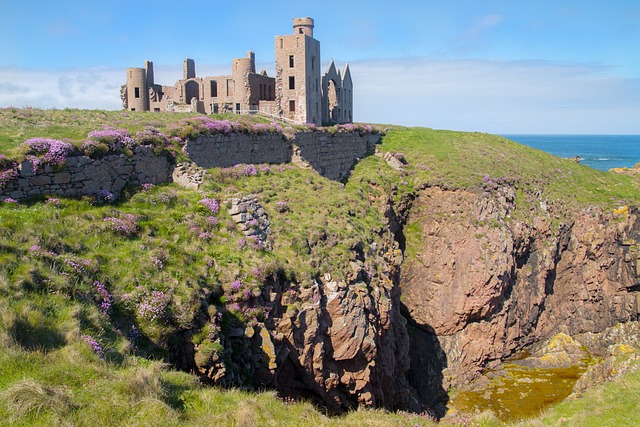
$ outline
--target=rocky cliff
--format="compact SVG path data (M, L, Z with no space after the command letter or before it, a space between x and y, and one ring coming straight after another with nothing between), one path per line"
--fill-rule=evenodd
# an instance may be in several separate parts
M350 270L344 280L332 279L330 272L306 286L277 273L266 280L260 290L242 301L244 307L258 307L269 312L268 319L243 324L239 327L215 330L189 354L194 354L195 368L217 384L225 386L252 386L258 388L274 388L284 395L294 398L302 396L313 400L333 413L338 413L361 406L420 409L405 375L409 367L409 338L405 327L406 322L400 311L398 278L402 259L401 252L392 246L371 247L350 264ZM218 351L210 351L212 345L217 345Z
M409 320L411 335L411 382L426 402L447 401L442 389L463 384L476 377L483 368L492 367L528 345L559 332L574 335L587 332L597 332L618 323L638 319L638 258L637 245L640 235L638 210L623 208L611 214L593 207L573 212L556 212L543 201L524 218L517 219L513 214L516 207L516 192L507 184L488 192L450 191L434 187L421 190L414 201L407 222L418 225L418 237L413 239L415 255L407 258L402 268L401 283L403 311Z

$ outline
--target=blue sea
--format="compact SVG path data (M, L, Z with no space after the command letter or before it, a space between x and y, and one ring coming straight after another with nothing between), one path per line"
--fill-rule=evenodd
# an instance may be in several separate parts
M640 135L544 135L522 134L510 134L501 136L522 144L565 158L579 156L582 164L601 170L606 171L611 168L626 167L631 167L640 161Z

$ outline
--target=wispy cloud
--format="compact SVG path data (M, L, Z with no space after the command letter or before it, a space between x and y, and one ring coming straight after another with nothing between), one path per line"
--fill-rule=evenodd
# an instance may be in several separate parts
M610 75L611 70L599 64L565 64L537 61L437 60L420 58L397 60L373 60L350 62L354 85L354 116L357 121L425 126L434 128L504 133L640 133L640 80ZM56 108L121 109L119 86L124 83L126 70L122 68L98 68L55 70L31 70L0 68L0 106ZM156 83L172 84L181 77L182 70L179 64L175 66L155 66ZM228 65L203 65L197 67L198 75L219 75L228 73Z
M0 69L0 105L20 107L27 106L46 108L68 108L109 109L120 109L119 86L124 83L125 71L120 69L96 68L56 70L30 70L10 68Z
M537 61L435 60L415 58L402 60L363 61L351 63L351 69L355 85L354 114L356 120L426 126L437 128L506 133L608 133L640 133L640 80L609 76L604 73L601 66L578 64L561 64Z
M462 34L460 38L465 41L473 40L479 37L485 32L490 29L497 26L503 22L505 16L498 14L489 14L481 17L476 18L471 26L465 30Z

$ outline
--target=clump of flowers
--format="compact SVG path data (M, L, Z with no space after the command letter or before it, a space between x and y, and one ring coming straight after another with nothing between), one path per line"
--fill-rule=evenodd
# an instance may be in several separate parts
M122 218L114 217L106 217L102 220L109 226L106 228L114 233L122 236L131 238L139 235L139 227L135 215L131 214L124 214Z
M498 190L501 186L510 185L514 185L518 180L518 178L510 177L505 177L491 178L489 174L485 174L483 178L482 188L487 192L492 193Z
M154 184L150 183L143 183L141 186L142 190L146 192L151 191L155 186Z
M98 191L98 192L95 196L95 202L99 205L106 204L110 204L114 202L116 198L114 194L112 192L103 189L103 190Z
M101 314L107 315L111 307L113 298L106 288L106 287L103 283L99 281L95 281L93 284L99 299L98 302L100 303L99 307Z
M89 335L83 335L81 336L85 341L100 358L103 359L105 358L103 350L99 343L91 336Z
M81 276L88 276L97 273L98 267L97 261L88 259L84 259L78 258L74 256L66 256L62 261L61 267L63 275L76 277Z
M268 316L270 312L270 307L256 306L254 296L261 294L256 282L248 283L236 279L230 286L226 294L226 306L228 310L244 317L244 319L251 323L265 320Z
M144 130L138 131L133 138L134 142L140 145L153 146L153 150L155 155L168 154L175 158L176 153L172 144L168 137L153 126L147 126Z
M55 139L47 138L31 138L23 142L23 146L26 147L26 158L32 163L32 170L35 174L43 165L49 165L57 169L63 167L67 158L73 151L74 147L70 143Z
M42 249L40 245L32 245L29 250L29 254L32 256L37 257L50 258L54 258L58 256L58 254L52 251L47 251L49 250Z
M134 135L133 140L137 143L141 145L165 146L169 144L169 140L167 136L154 127L150 126L146 126L143 130L139 131Z
M201 135L227 134L231 133L240 126L238 123L227 120L218 120L203 116L184 119L169 128L169 135L173 138L177 137L182 141L189 139L195 139Z
M101 130L96 130L88 133L88 138L90 139L106 145L111 152L120 152L125 148L132 149L134 145L134 140L126 129L119 129L108 127L106 127Z
M8 160L4 155L0 155L0 190L5 188L8 183L13 180L17 179L19 175L18 166L15 162Z
M218 214L219 208L219 204L216 199L210 198L204 198L198 202L214 215Z
M150 196L149 201L150 203L155 205L162 204L172 206L178 199L178 195L175 191L171 190L160 192L154 195Z
M164 269L165 264L169 257L169 255L167 251L163 250L158 250L160 251L157 251L151 256L153 265L156 269L160 270Z
M213 233L212 233L209 231L202 231L198 234L198 238L201 240L206 241L210 241L213 237Z
M162 291L152 291L151 294L144 292L141 297L137 306L137 313L139 317L153 321L161 318L164 316L169 300L168 296Z
M106 144L98 141L92 140L88 140L82 144L80 149L82 153L86 156L93 158L99 158L105 155L109 150L109 146Z
M62 201L58 198L57 198L50 197L45 200L45 204L53 206L60 206L61 202Z

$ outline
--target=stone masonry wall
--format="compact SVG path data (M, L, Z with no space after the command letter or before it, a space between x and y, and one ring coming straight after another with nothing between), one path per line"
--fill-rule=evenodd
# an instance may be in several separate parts
M72 197L97 194L100 190L106 190L117 196L127 184L138 185L145 183L161 183L170 181L173 167L165 156L155 156L151 148L144 146L137 146L131 158L124 155L111 155L96 160L85 156L68 157L64 169L56 171L50 166L45 166L43 171L32 172L32 164L27 160L22 162L18 179L7 183L6 187L0 191L0 200L8 197L18 200L36 196L53 195Z
M265 163L278 164L291 162L294 156L293 143L297 146L296 157L309 165L320 174L332 180L345 181L350 171L360 158L373 154L380 139L380 134L360 134L356 132L339 132L334 134L318 131L297 133L291 140L280 134L249 135L241 134L204 136L187 142L185 148L192 162L202 168L227 167L239 164L258 164ZM156 184L173 181L172 174L175 168L166 157L154 155L151 147L137 146L132 157L124 155L112 155L97 159L81 156L68 157L64 168L56 171L50 166L45 166L42 171L32 172L32 163L26 160L22 162L18 178L10 181L0 191L0 201L9 198L20 200L35 196L54 195L73 197L96 194L104 189L118 196L126 185Z
M299 147L299 156L321 175L333 180L342 181L348 177L350 171L360 158L373 154L375 150L375 146L380 140L380 134L360 134L356 132L341 132L333 134L325 132L298 132L292 142Z
M192 141L187 142L185 149L191 161L203 168L228 167L238 164L253 164L270 163L274 164L290 162L292 154L291 144L283 134L273 134L256 135L236 134L226 135L220 134L209 136L201 136Z

